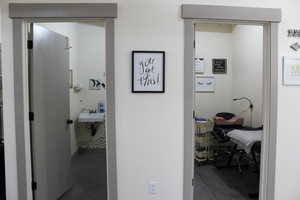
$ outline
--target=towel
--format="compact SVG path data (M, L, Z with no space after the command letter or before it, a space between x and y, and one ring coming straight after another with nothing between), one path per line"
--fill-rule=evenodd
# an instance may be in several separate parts
M262 140L262 136L263 132L262 130L253 131L239 130L236 129L231 131L226 135L232 139L230 140L237 144L240 148L244 149L247 153L250 153L253 145L257 142L259 142Z

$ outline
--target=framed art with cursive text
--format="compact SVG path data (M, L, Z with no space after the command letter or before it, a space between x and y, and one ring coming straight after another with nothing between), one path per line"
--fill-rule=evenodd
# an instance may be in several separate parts
M165 93L165 51L132 51L132 93Z

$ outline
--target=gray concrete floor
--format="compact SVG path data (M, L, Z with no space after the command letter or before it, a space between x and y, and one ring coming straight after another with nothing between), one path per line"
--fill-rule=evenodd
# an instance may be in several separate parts
M72 162L72 171L73 185L72 189L60 198L60 200L107 200L107 184L106 157L106 153L105 149L98 149L96 150L79 150L77 154L73 157Z
M241 175L236 168L222 169L217 169L212 165L203 165L201 166L195 165L195 177L194 200L250 200L247 194L258 192L259 182L259 176L250 170L245 169ZM107 197L106 153L104 149L99 150L85 151L79 151L74 157L72 161L72 167L73 185L72 189L65 194L60 200L106 200Z
M194 200L250 200L248 194L258 192L259 186L259 176L251 170L244 170L242 174L238 173L237 168L222 169L218 169L211 165L204 165L202 166L197 166L195 169L195 179L194 196Z

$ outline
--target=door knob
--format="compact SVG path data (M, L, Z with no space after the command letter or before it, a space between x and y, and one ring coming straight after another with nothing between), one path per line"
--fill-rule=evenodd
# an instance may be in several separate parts
M73 120L69 119L67 120L67 124L73 124Z

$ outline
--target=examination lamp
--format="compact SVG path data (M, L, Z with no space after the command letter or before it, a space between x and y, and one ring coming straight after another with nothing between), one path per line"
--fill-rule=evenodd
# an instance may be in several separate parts
M254 106L252 102L249 98L245 97L240 97L242 98L236 98L232 100L234 101L247 100L249 104L250 112L250 125L252 128L252 122L253 110Z

